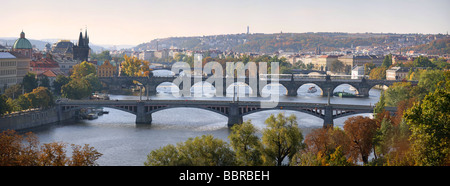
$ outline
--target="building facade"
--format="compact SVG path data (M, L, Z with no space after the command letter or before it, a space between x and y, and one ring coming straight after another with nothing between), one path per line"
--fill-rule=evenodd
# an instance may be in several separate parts
M14 52L0 52L0 81L1 91L4 91L4 88L7 88L18 83L22 83L23 77L27 74L30 62L30 58L21 54L22 53Z
M107 59L102 65L98 66L97 71L97 76L100 77L113 77L115 76L117 72L117 68L111 64Z

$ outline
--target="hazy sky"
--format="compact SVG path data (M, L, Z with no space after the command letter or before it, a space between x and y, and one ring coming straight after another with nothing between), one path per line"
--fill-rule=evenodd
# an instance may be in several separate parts
M36 39L64 39L77 40L80 29L87 26L91 44L127 44L136 45L157 38L180 36L194 36L244 33L248 24L252 33L305 32L341 32L428 33L445 33L450 30L450 0L312 0L308 1L298 0L175 0L157 1L153 0L0 0L0 37L18 37L23 28L27 38Z

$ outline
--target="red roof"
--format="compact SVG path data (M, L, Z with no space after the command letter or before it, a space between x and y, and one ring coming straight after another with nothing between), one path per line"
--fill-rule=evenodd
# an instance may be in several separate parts
M59 68L59 64L55 61L49 58L43 58L37 61L31 61L30 63L30 67L34 67L47 68Z

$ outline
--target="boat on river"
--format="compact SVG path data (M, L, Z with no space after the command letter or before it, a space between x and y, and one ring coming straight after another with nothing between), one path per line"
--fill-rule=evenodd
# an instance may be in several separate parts
M308 93L313 93L317 92L317 90L315 86L311 86L311 88L310 86L307 92Z
M357 97L357 95L350 93L342 91L343 92L334 92L333 95L338 97L342 97L349 98Z

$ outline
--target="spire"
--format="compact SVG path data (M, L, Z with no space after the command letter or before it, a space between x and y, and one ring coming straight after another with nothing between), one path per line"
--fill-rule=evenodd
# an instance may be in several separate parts
M80 31L79 39L78 42L78 46L81 46L79 47L84 46L83 37L82 36L82 32Z
M25 38L25 34L22 29L22 32L20 34L20 38Z
M85 34L84 45L87 47L89 44L89 38L87 32L87 26L85 30Z

